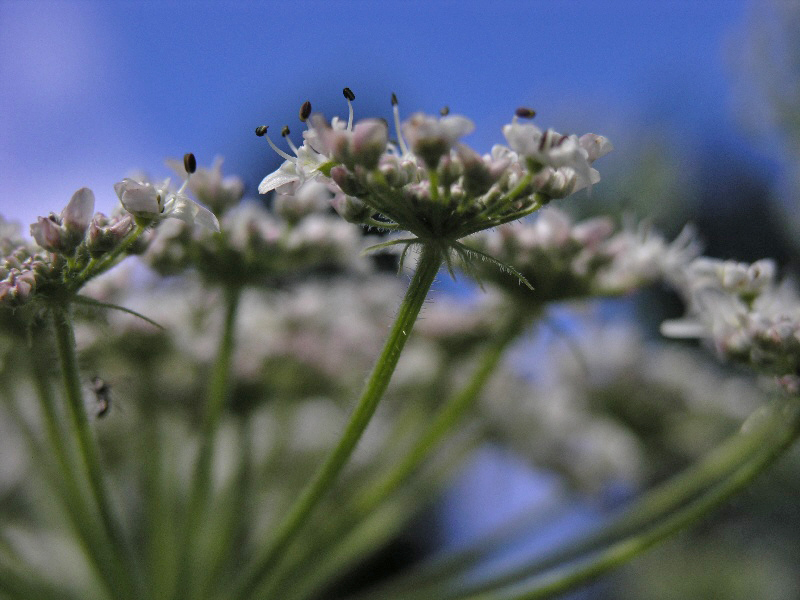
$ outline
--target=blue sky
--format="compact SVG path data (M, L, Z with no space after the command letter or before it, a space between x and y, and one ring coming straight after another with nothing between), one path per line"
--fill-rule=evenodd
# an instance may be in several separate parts
M226 171L243 174L251 184L279 162L253 130L257 124L296 125L295 139L299 139L298 106L306 99L328 116L347 111L340 91L346 84L356 92L356 116L389 116L389 95L396 91L406 116L417 110L436 111L444 105L475 120L477 128L468 141L482 152L501 139L500 128L519 104L535 107L539 124L570 132L593 131L607 135L616 143L618 160L625 159L626 140L657 120L695 144L707 138L737 141L731 94L731 50L745 25L748 9L746 0L649 2L644 0L491 2L461 1L380 3L367 1L288 2L205 2L0 0L0 187L0 213L28 224L39 214L60 210L75 190L86 185L95 191L99 209L109 211L116 203L112 184L137 169L159 177L170 174L162 160L193 150L200 164L210 164L216 154L226 156Z

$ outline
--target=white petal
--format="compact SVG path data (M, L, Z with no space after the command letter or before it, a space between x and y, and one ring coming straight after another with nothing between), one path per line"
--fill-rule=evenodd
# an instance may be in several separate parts
M171 197L167 203L163 216L165 218L177 218L189 224L195 224L200 225L215 232L219 232L219 224L217 218L211 211L183 195Z
M281 168L266 176L259 185L258 190L260 194L265 194L283 185L299 180L301 178L295 173L289 173Z

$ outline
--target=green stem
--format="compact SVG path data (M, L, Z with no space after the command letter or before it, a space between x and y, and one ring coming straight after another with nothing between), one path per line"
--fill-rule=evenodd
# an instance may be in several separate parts
M194 575L192 567L196 565L194 550L198 547L197 538L202 517L208 501L211 485L212 468L216 436L228 393L230 369L233 355L236 319L242 292L241 287L225 287L225 314L218 351L211 378L207 399L205 419L200 435L200 446L189 495L187 513L182 542L180 546L181 556L179 560L177 586L175 590L176 597L195 597L192 593L187 594L201 578Z
M787 407L784 416L786 420L782 431L775 431L775 435L766 448L759 451L747 462L708 491L662 521L643 531L637 532L614 543L587 560L560 570L514 589L494 591L472 595L457 595L462 600L536 600L549 597L572 589L629 561L656 544L699 520L740 491L782 455L800 435L800 404L795 400L793 406Z
M89 280L104 272L114 265L119 257L125 253L140 236L144 232L145 228L137 223L134 227L120 242L114 249L103 254L101 258L97 259L91 259L84 269L77 276L74 281L73 289L77 291Z
M325 587L366 557L383 547L402 532L414 515L419 514L421 509L433 502L441 491L443 484L451 480L454 471L463 464L464 458L482 442L482 436L477 433L458 441L457 447L450 450L444 460L439 461L432 473L422 481L405 487L360 521L352 531L332 548L319 550L316 564L308 566L302 574L286 577L277 593L264 593L262 597L292 600L304 600L322 597Z
M403 485L441 443L474 405L499 362L505 350L524 328L528 315L513 310L483 354L476 369L467 385L444 404L404 457L380 479L356 496L351 514L339 519L328 531L316 531L314 540L309 543L300 557L295 558L293 571L298 572L311 560L317 561L317 555L320 551L320 536L326 555L339 553L339 548L354 545L350 538L361 536L362 523ZM278 575L286 578L285 572Z
M430 244L424 244L417 268L401 305L382 352L340 440L290 510L288 515L279 527L272 541L256 559L251 568L246 571L241 583L230 597L237 599L247 598L257 587L262 577L270 571L304 523L309 515L328 490L350 457L371 419L396 367L399 357L442 262L442 249Z
M761 415L758 423L731 438L700 463L652 491L615 519L592 534L585 536L521 567L469 586L456 589L444 582L422 589L418 587L404 596L409 600L443 600L447 598L483 598L479 594L511 586L552 569L611 547L622 539L633 539L649 528L658 527L685 507L703 497L712 486L722 485L743 468L752 463L755 456L760 456L764 447L773 448L776 432L780 432L778 446L783 448L800 427L800 401L789 399L784 403L770 407L768 418ZM783 431L788 422L788 431Z
M357 498L355 510L357 514L365 515L373 510L403 484L407 478L417 470L423 462L453 428L475 404L497 366L506 348L522 331L526 317L518 312L514 311L482 356L479 364L467 385L458 393L453 396L443 405L430 424L403 459L379 481L371 486Z
M121 569L123 573L119 581L115 582L115 587L122 587L122 597L136 597L134 591L137 582L133 571L134 565L132 556L117 519L113 512L103 475L98 453L85 410L75 348L75 342L69 306L54 304L51 308L57 348L59 356L69 422L70 433L77 443L78 451L89 481L89 487L100 514L101 521L112 546L117 560L128 568Z
M59 426L53 397L49 382L49 372L45 367L41 353L31 348L30 356L33 378L42 413L45 417L45 429L49 447L43 446L19 410L15 408L13 399L8 398L8 405L16 428L20 430L27 439L34 465L43 471L46 481L63 501L67 517L96 575L106 587L109 597L113 597L115 585L120 575L120 565L113 561L113 551L98 522L91 506L92 501L85 493L85 489L77 479L70 452ZM56 458L56 465L50 461L54 454Z

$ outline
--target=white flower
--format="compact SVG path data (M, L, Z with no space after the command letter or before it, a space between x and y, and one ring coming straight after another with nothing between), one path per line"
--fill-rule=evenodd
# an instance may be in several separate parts
M551 129L543 131L531 123L520 123L515 118L512 123L503 126L503 132L512 150L536 163L555 169L555 174L568 181L573 173L578 177L570 193L599 182L599 173L590 167L594 161L608 153L614 148L606 137L588 133L579 138L575 135L563 135Z
M160 220L168 218L177 218L189 224L197 224L216 232L220 231L217 217L213 213L184 194L185 183L178 192L173 193L169 189L169 178L157 187L149 182L139 182L126 177L122 182L117 183L114 187L122 205L127 211L136 217L149 220Z
M319 133L312 127L303 132L304 143L298 148L294 145L288 135L283 135L296 156L292 156L281 150L274 144L267 133L267 128L263 127L256 130L257 135L265 137L273 150L287 160L276 170L265 177L259 185L258 190L260 194L265 194L273 190L278 190L287 193L279 188L292 184L301 185L307 180L316 177L319 173L318 168L330 159L324 152L325 145L321 139ZM343 130L347 125L335 117L329 128L335 131Z
M468 118L458 115L450 115L438 118L422 113L415 113L402 126L402 132L413 152L423 160L429 168L436 168L441 157L448 153L458 139L474 131L474 123Z

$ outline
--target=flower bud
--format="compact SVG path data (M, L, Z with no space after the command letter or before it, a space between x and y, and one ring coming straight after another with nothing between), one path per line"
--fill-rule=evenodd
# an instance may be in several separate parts
M333 207L340 216L350 223L361 224L365 222L372 214L372 210L357 198L341 193L337 193L331 202Z
M441 157L448 152L454 143L461 137L475 130L473 122L465 117L457 115L450 115L438 119L418 112L402 125L402 132L415 154L421 157L428 168L435 170Z
M62 242L62 235L63 231L57 221L54 214L49 217L37 217L37 223L30 225L30 232L37 244L46 250L58 253L63 252L65 248Z
M93 192L88 188L84 187L76 191L67 205L63 210L61 214L61 224L68 232L78 234L82 237L88 227L93 215L94 211L95 198Z

